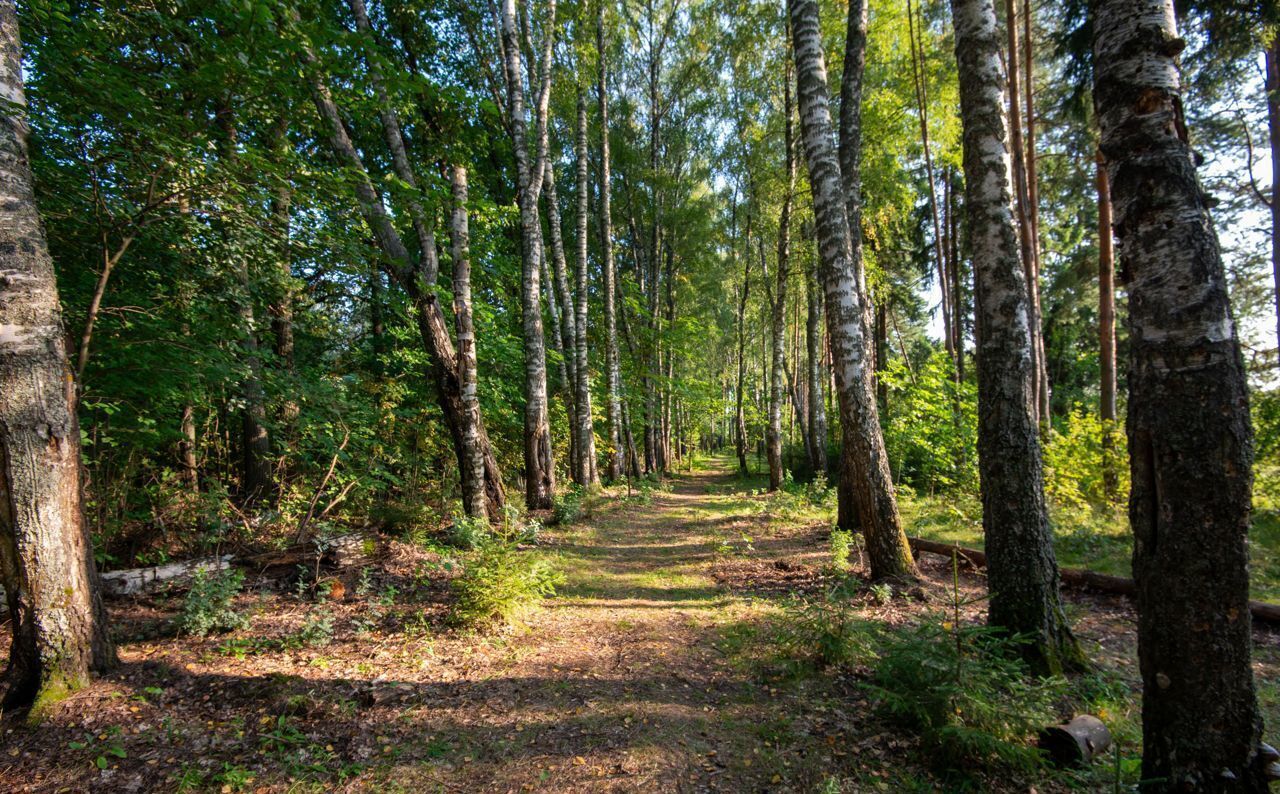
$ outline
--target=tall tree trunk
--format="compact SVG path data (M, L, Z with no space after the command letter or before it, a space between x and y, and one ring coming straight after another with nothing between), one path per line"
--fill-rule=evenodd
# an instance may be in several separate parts
M752 256L751 249L750 215L748 215L746 238L746 255L743 259L743 277L742 288L738 294L737 329L738 342L737 359L737 377L735 395L735 410L734 419L735 447L741 474L746 475L749 471L747 460L747 432L745 420L744 398L746 367L746 348L745 311L749 295Z
M856 191L850 205L858 216L850 225L840 168L833 145L826 70L816 0L789 0L803 140L820 240L819 252L827 301L827 320L839 397L843 435L842 458L853 475L858 516L865 536L873 578L914 576L915 566L900 521L867 363L871 357L866 296L862 278L860 234L850 234L850 229L860 229L860 180L857 173L843 180ZM846 80L856 83L841 93L860 105L863 53L845 57ZM867 13L865 0L860 0L851 6L850 23L865 31ZM860 117L843 129L845 146L860 146ZM865 32L857 37L865 46Z
M1276 35L1265 51L1265 85L1267 97L1269 139L1272 170L1272 181L1270 205L1272 240L1272 263L1277 325L1277 342L1280 346L1280 35ZM1280 348L1278 350L1278 365L1280 365Z
M1176 31L1173 0L1099 0L1094 15L1094 100L1110 184L1119 257L1129 296L1128 432L1132 483L1129 510L1134 536L1133 572L1137 589L1139 667L1143 682L1143 779L1156 780L1149 791L1266 792L1265 760L1258 752L1261 724L1252 676L1247 534L1251 520L1252 440L1244 367L1208 197L1200 186L1185 126L1177 55L1185 44Z
M953 302L952 317L953 345L956 352L956 367L955 374L957 384L963 383L965 376L965 323L966 313L963 300L961 271L963 267L960 255L959 238L960 234L959 215L956 205L956 197L959 190L953 173L948 175L948 221L950 229L948 236L950 248L950 273L952 281L951 297Z
M824 373L822 362L824 356L823 335L823 304L816 265L806 272L806 300L807 304L806 335L808 402L811 465L816 475L828 476L827 447L827 425L823 387Z
M256 505L275 494L269 434L267 427L266 395L263 383L263 367L260 352L252 281L247 242L236 227L240 221L234 212L227 211L221 217L225 258L229 261L239 292L235 303L240 325L240 342L246 371L240 385L242 401L240 445L241 452L240 497L246 505ZM230 99L220 101L215 113L219 131L218 156L227 171L227 178L238 179L237 128Z
M1009 111L1007 116L1011 153L1014 205L1021 259L1027 289L1032 351L1033 390L1030 397L1038 422L1047 429L1049 416L1047 375L1039 297L1039 277L1036 262L1036 243L1031 227L1025 152L1023 140L1020 86L1020 56L1018 43L1017 0L1005 0L1007 41L1008 107Z
M68 364L54 269L38 213L28 155L26 118L17 12L13 0L0 0L0 92L7 100L0 112L0 179L6 199L0 213L0 395L0 579L4 587L12 632L4 710L33 703L32 716L37 719L60 698L87 684L90 670L103 670L115 663L115 653L109 638L89 532L82 513L80 482L80 432L74 409L74 384Z
M460 165L452 168L453 211L451 221L451 256L453 263L453 281L454 311L458 350L458 375L460 404L468 419L461 428L462 443L459 457L468 475L461 478L463 485L462 500L465 513L472 518L487 517L487 509L484 485L484 455L479 436L480 414L476 352L471 300L467 170Z
M550 55L554 34L555 0L548 2L549 23L543 65L530 81L531 87L538 84L537 75L542 75L541 88L534 107L534 144L537 154L531 159L528 151L520 38L518 33L515 0L502 0L501 31L507 79L507 108L515 159L522 246L522 329L525 365L524 457L527 505L529 509L550 509L555 491L555 470L549 424L545 345L540 292L541 260L543 253L541 225L538 202L542 187L547 156L547 118L551 68Z
M577 93L576 164L577 193L575 278L576 286L576 303L574 307L574 349L576 378L575 385L575 421L578 428L579 451L576 479L579 483L590 486L598 482L590 384L587 332L588 328L588 265L589 187L588 126L585 93L580 85Z
M273 188L270 208L274 240L276 244L274 252L279 283L276 288L273 302L269 308L272 324L274 353L287 374L291 377L295 375L293 315L296 296L292 267L290 235L292 188L289 178L284 175ZM275 128L272 155L277 165L283 165L288 154L287 121L282 120ZM291 396L286 396L280 411L280 418L286 429L286 435L292 435L300 410L298 402Z
M999 62L998 22L992 0L952 0L960 90L967 217L974 264L977 319L981 342L978 358L979 410L979 465L990 596L989 623L1027 637L1027 659L1040 671L1055 672L1084 663L1070 629L1061 603L1059 577L1046 510L1034 394L1031 310L1014 219L1002 71Z
M792 115L791 87L792 79L791 61L788 57L784 70L784 147L787 177L779 220L776 285L773 298L772 317L772 329L771 391L768 410L769 428L767 440L767 454L769 469L769 490L774 491L782 487L783 477L781 412L786 395L785 350L787 285L789 274L791 205L796 172Z
M457 357L434 288L437 275L433 233L427 232L420 242L424 245L421 261L415 265L360 157L348 135L329 90L317 72L316 59L310 51L303 51L304 63L313 73L307 77L316 109L326 128L330 148L349 173L361 212L385 257L383 264L389 276L400 285L414 306L419 332L433 366L433 376L443 417L450 433L462 478L469 476L470 470L464 452L464 437L470 432L469 423L476 420L475 432L484 455L484 479L485 501L491 521L501 520L505 497L500 468L493 453L482 418L469 413L464 406ZM469 491L470 483L463 481L462 492ZM394 114L384 114L384 120L394 118Z
M1099 286L1100 402L1100 416L1102 423L1103 485L1105 498L1109 501L1116 499L1118 484L1117 462L1114 446L1115 425L1117 418L1116 392L1117 388L1114 281L1114 262L1110 189L1105 160L1099 150L1096 157L1096 184L1098 208Z
M558 339L562 360L562 376L570 435L570 475L580 486L586 482L579 480L581 443L578 437L579 424L573 420L576 416L577 375L574 331L575 323L574 298L569 286L567 260L562 233L560 209L554 174L554 165L550 157L545 162L544 188L548 217L547 227L551 238L551 279L547 286L548 302L555 331L553 338Z
M600 166L599 231L601 240L602 282L605 317L607 404L606 418L609 443L606 452L606 475L610 481L616 481L622 474L622 454L621 373L620 368L617 330L616 277L611 212L611 183L609 135L607 54L605 49L604 16L605 3L598 3L596 32L598 63L598 101L601 135Z
M917 28L913 4L908 0L907 6L909 41L918 112L922 149L925 164L930 213L934 235L934 248L936 273L942 299L940 304L943 322L944 346L955 364L954 335L952 325L950 286L946 274L944 239L936 190L933 163L928 130L928 110L927 77L924 67L924 28L922 15Z

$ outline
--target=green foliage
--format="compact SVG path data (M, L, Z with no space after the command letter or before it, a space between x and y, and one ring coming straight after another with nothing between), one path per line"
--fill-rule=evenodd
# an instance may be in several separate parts
M68 742L68 749L75 751L83 751L90 757L92 765L98 769L102 770L108 767L113 759L124 759L129 756L123 745L122 737L122 729L118 726L110 726L102 734L88 733L84 734L82 739Z
M474 517L459 515L454 517L448 536L449 544L462 550L473 550L479 548L492 534L488 520L483 516Z
M1055 721L1054 703L1064 691L1064 679L1032 677L1018 653L1019 639L1001 635L986 626L956 626L936 619L899 634L888 634L881 640L870 689L883 716L920 733L929 757L944 771L993 770L1031 771L1042 765L1041 753L1027 742L1037 731Z
M555 495L553 502L553 523L557 525L566 525L574 523L583 515L586 505L587 491L576 484Z
M464 561L462 574L451 581L456 602L452 605L451 619L457 626L482 627L496 623L509 623L546 597L552 596L564 578L545 557L518 549L514 542L492 537L483 543Z
M178 620L178 628L185 633L202 637L212 632L232 631L246 627L249 623L248 618L234 610L234 598L242 589L244 578L243 573L236 569L228 569L210 574L202 569L193 575L191 588L185 599Z
M896 481L906 483L917 490L930 492L953 489L975 490L977 485L977 457L975 444L977 420L976 387L969 381L956 385L950 359L944 351L936 350L912 371L902 358L891 358L885 370L878 375L888 392L888 409L884 418L886 447Z
M875 627L859 616L852 596L859 583L855 576L840 580L817 598L794 597L787 602L779 626L778 642L782 652L796 670L806 668L849 667L875 659Z
M837 528L832 528L829 540L832 559L832 567L839 572L848 570L850 563L850 552L855 543L854 538L851 532Z
M1104 484L1104 475L1109 465L1116 478L1116 497L1121 498L1128 493L1129 481L1125 435L1122 428L1112 428L1113 447L1109 453L1103 447L1103 423L1098 416L1077 406L1056 423L1050 432L1043 451L1046 495L1058 509L1081 510L1104 507L1109 503Z

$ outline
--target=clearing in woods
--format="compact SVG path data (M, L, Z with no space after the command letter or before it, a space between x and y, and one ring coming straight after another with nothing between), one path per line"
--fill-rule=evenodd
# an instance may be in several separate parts
M758 483L732 475L731 461L722 458L669 481L670 488L597 501L579 523L547 531L543 539L567 577L557 594L515 628L485 635L444 629L445 592L445 565L407 544L389 543L378 568L348 575L343 600L309 605L286 593L245 595L241 604L254 620L249 630L204 640L157 635L178 601L142 601L114 615L125 632L120 669L71 699L40 729L11 728L0 764L0 789L19 791L293 790L461 791L932 791L944 785L927 771L916 738L878 722L857 671L790 676L777 662L775 619L792 593L816 595L829 585L827 529L821 521L770 514L780 504L750 490ZM1078 632L1095 656L1133 680L1132 612L1126 602L1073 594ZM921 586L888 600L864 588L855 599L864 618L902 625L938 611L950 601L950 562L925 556ZM966 597L982 594L982 580L967 573L960 583ZM1274 637L1260 637L1259 659L1275 660ZM982 787L1026 791L1027 781L992 781ZM981 603L966 608L968 620L982 620ZM1041 779L1040 791L1058 787Z

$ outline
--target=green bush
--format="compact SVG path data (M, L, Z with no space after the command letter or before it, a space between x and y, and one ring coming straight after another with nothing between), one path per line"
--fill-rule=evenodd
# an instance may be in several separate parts
M1122 500L1130 488L1125 435L1122 427L1113 428L1113 448L1107 453L1102 444L1103 423L1099 417L1076 406L1049 433L1043 450L1046 495L1056 507L1077 511L1106 505L1107 501L1104 485L1105 466L1110 465L1117 479L1116 496Z
M848 667L875 659L875 627L859 616L851 596L860 583L856 577L846 577L817 599L793 598L785 605L778 639L782 652L794 666L815 668Z
M475 550L491 537L491 531L487 518L483 517L455 516L449 530L448 541L454 547L465 550Z
M584 514L586 492L582 487L575 485L565 491L556 495L553 499L553 523L557 525L565 525L572 524Z
M837 571L847 571L850 565L850 553L854 543L853 533L833 527L829 539L832 558L832 566Z
M924 363L912 370L901 357L890 357L884 370L878 375L888 392L888 409L885 413L885 443L895 481L908 484L917 490L926 493L957 488L975 490L978 482L976 464L977 410L976 387L970 380L958 385L954 381L952 363L945 351L937 350Z
M212 632L231 631L246 627L249 622L246 617L236 612L233 606L234 599L243 587L243 574L234 568L210 574L203 570L197 571L193 576L191 589L185 599L178 620L178 628L184 633L202 637Z
M463 564L463 573L451 582L456 599L452 609L451 619L456 625L476 627L494 623L510 623L522 612L555 592L555 588L564 578L546 558L517 549L516 543L497 538L491 538L484 541Z
M1040 751L1028 743L1028 738L1057 720L1053 705L1066 689L1063 678L1033 678L1018 654L1019 638L1011 638L986 627L958 627L946 622L928 622L904 634L887 635L882 642L870 687L882 716L920 733L929 757L944 771L965 771L970 769L1032 771L1044 763Z

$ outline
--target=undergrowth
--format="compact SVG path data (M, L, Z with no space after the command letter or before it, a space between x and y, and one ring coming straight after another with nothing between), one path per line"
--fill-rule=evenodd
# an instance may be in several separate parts
M202 637L214 632L232 631L246 627L249 623L248 618L234 610L234 599L243 587L244 574L235 568L211 573L200 569L193 575L191 587L184 601L178 620L178 627L181 632L195 636Z
M490 538L482 543L463 563L463 573L451 582L455 597L450 620L456 625L467 627L481 627L497 623L510 623L526 610L546 597L554 595L555 589L563 580L563 576L545 557L519 549L515 542L500 538Z

